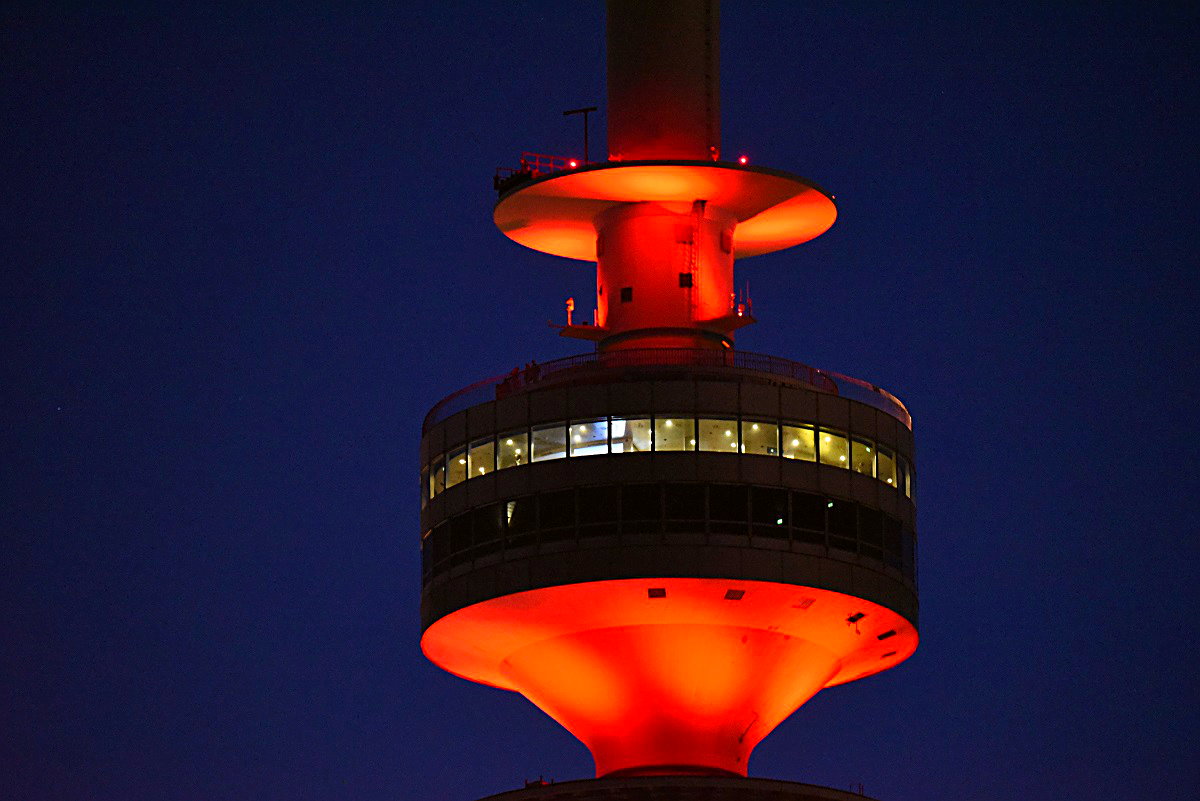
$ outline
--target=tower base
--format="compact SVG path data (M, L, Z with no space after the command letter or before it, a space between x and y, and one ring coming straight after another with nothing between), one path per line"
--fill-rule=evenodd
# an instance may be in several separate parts
M536 785L487 797L479 801L699 801L823 801L874 801L862 794L809 784L757 778L682 776L646 776L642 777L605 778Z

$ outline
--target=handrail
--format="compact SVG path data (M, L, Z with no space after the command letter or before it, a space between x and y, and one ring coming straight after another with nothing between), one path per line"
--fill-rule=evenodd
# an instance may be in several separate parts
M586 353L562 358L541 364L534 362L521 369L515 368L506 374L481 380L448 395L433 406L426 416L422 428L423 432L462 409L493 399L498 399L542 383L553 376L564 379L565 373L578 372L577 379L599 371L636 367L688 367L745 370L775 375L801 381L823 391L863 402L887 413L911 429L911 416L903 403L890 392L860 379L775 356L735 350L668 348L648 348Z
M493 188L502 194L515 185L522 184L544 175L571 170L588 165L585 161L571 157L529 152L522 152L518 167L498 167L493 180Z

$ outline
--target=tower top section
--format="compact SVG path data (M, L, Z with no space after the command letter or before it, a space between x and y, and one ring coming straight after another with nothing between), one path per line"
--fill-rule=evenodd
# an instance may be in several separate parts
M597 263L596 310L592 324L566 324L560 334L596 342L600 350L639 348L732 348L734 331L754 321L748 290L739 295L734 282L734 259L785 249L821 235L835 222L833 198L810 182L786 172L721 159L718 85L719 41L718 0L608 0L608 159L600 164L526 153L520 169L498 174L494 187L501 193L492 218L501 231L516 242L544 253Z
M697 160L720 160L719 51L718 0L609 0L607 22L608 154L611 161L674 159Z

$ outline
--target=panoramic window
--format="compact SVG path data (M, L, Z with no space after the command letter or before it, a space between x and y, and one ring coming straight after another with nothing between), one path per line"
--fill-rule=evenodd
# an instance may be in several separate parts
M459 449L448 454L447 458L446 481L446 486L451 487L465 480L467 473L467 455L465 449Z
M913 467L894 451L861 437L849 437L846 433L805 424L781 424L777 421L715 417L696 419L686 414L665 414L652 417L623 418L619 417L544 424L530 431L509 432L494 439L479 439L433 460L422 473L423 498L429 499L456 483L497 470L557 458L657 450L667 452L705 451L783 457L849 469L876 478L913 498Z
M709 499L710 531L716 533L745 534L748 520L747 493L748 488L743 486L714 484L709 487Z
M656 416L654 422L654 433L655 451L690 451L696 449L695 422L693 418L680 416Z
M852 466L854 471L869 476L875 476L875 455L873 443L855 437L852 441Z
M778 424L762 421L752 421L748 420L742 422L742 452L749 454L766 455L779 455L779 428Z
M619 486L599 486L597 487L580 487L577 492L578 500L580 535L585 537L617 534L621 498Z
M739 452L738 420L734 419L720 418L703 418L698 421L699 437L699 450L715 452L735 453Z
M753 487L751 493L753 531L754 535L786 539L789 521L788 502L788 494L786 490L773 488Z
M836 501L829 499L826 504L827 508L827 521L830 545L852 552L856 551L857 523L856 504L844 501Z
M539 514L538 523L545 539L547 530L556 529L572 529L575 524L575 505L574 490L567 489L548 493L544 493L539 496Z
M475 543L492 543L502 540L504 531L504 523L502 515L503 504L492 504L475 509L471 514Z
M651 420L647 418L633 418L627 419L613 417L611 424L611 445L613 453L624 453L650 451L652 446L652 433Z
M529 463L528 452L528 436L526 432L520 431L499 435L497 442L497 468L502 469L521 465Z
M896 487L896 466L891 452L882 448L877 448L877 477L882 481L891 486Z
M491 439L477 441L471 445L468 457L468 469L469 477L479 476L491 472L495 469L495 442Z
M784 425L781 430L782 444L782 455L786 458L810 461L816 461L815 433L813 428L804 426L792 426Z
M791 503L792 521L794 528L793 535L795 539L813 544L824 545L825 541L825 517L828 501L820 496L799 492L791 492Z
M446 470L444 461L440 456L431 467L430 477L431 485L431 492L436 495L444 490L446 485Z
M621 486L621 517L623 534L642 533L658 532L661 524L661 506L659 485L654 484L636 484Z
M532 462L538 462L567 456L566 427L565 423L559 423L533 427L530 446L530 457Z
M818 439L820 460L822 464L838 467L848 468L849 451L847 439L844 435L837 432L825 429L820 429Z
M668 530L703 530L702 522L706 515L705 485L701 484L665 484L664 507L667 520ZM676 526L672 528L671 521L693 521L688 525Z
M572 457L604 454L608 454L608 435L609 427L606 417L594 420L573 423L570 427L570 453Z

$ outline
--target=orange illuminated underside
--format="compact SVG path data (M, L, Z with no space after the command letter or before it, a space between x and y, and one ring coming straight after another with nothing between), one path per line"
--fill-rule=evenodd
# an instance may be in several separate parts
M905 618L879 605L832 591L767 582L676 578L615 580L554 587L508 595L470 606L440 619L427 629L421 643L426 656L444 669L471 680L522 693L586 744L593 754L598 776L616 772L729 772L745 775L750 752L759 741L820 689L876 673L906 659L917 647L917 632ZM740 600L726 599L730 590L743 592Z
M733 238L734 256L739 258L764 254L805 242L829 230L837 215L832 198L805 180L785 173L744 166L703 162L645 163L610 163L551 175L506 195L494 209L494 222L509 238L532 249L568 258L596 261L596 216L618 204L640 202L679 204L679 213L686 213L695 200L703 200L732 214L738 221Z

